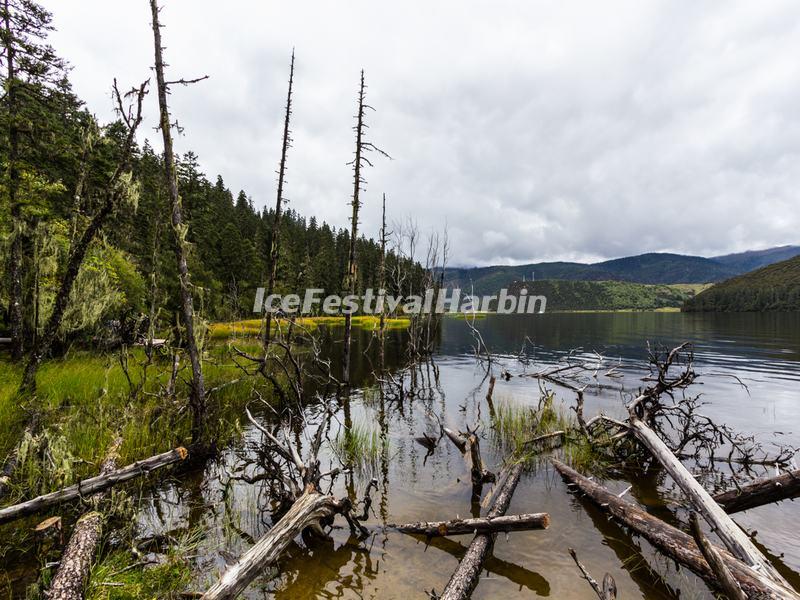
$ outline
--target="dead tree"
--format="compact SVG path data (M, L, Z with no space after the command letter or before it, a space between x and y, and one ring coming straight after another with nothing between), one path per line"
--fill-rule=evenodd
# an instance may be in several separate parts
M187 236L188 226L184 223L182 201L179 193L177 175L171 130L172 126L167 99L170 86L176 84L186 85L204 79L166 81L164 71L163 53L157 0L150 0L155 53L155 66L160 114L159 128L162 133L164 149L164 172L171 205L171 221L175 242L175 249L180 288L182 316L186 335L185 341L192 370L192 380L190 400L190 406L192 414L192 435L194 443L202 443L205 433L206 399L201 357L195 333L195 313L190 275L187 263L188 247Z
M40 512L57 505L78 499L88 495L99 493L116 485L149 473L154 470L185 460L189 454L185 448L180 447L175 449L131 464L127 466L102 475L83 480L76 484L51 493L28 500L21 503L0 509L0 524Z
M115 80L114 85L114 95L117 105L117 111L126 128L126 134L116 166L105 184L102 192L103 203L76 244L72 246L67 265L54 301L52 312L41 336L38 337L27 360L20 386L20 393L33 394L36 390L36 373L43 358L50 350L61 327L64 314L69 304L72 291L85 257L92 243L108 219L129 191L125 179L129 174L136 132L142 120L142 102L147 91L148 81L124 94L120 93ZM132 98L132 106L124 107L125 98Z
M439 598L441 600L464 600L468 598L477 585L485 558L489 555L494 543L495 535L490 533L477 533L465 554ZM522 473L523 463L517 463L506 470L499 484L498 492L486 517L495 518L505 514Z
M410 523L387 526L404 533L423 535L430 537L485 533L496 533L542 529L548 529L550 522L549 513L527 513L517 515L460 519L445 521L437 521Z
M48 600L82 600L87 582L89 578L90 568L101 537L103 521L103 515L99 510L101 502L107 492L100 492L88 498L92 510L81 516L76 523L69 541L65 549L47 595ZM117 450L121 444L121 440L116 440L103 463L100 470L100 476L107 476L116 470Z
M686 566L716 588L721 589L715 573L711 569L691 536L667 524L643 510L636 505L621 498L597 483L590 480L559 461L553 459L554 466L569 485L588 497L592 502L643 537L668 556ZM748 597L757 598L786 599L798 600L800 596L788 586L745 564L723 549L715 549L737 582Z
M380 234L380 251L379 274L379 293L386 294L386 285L387 281L386 274L386 246L387 240L386 217L386 195L384 192L382 204L382 222ZM379 341L379 365L382 374L385 368L385 345L386 311L385 302L381 302L378 333Z
M267 283L266 298L273 294L277 277L277 269L279 257L280 233L281 218L284 199L283 193L285 178L287 153L291 145L290 120L291 114L293 80L295 56L293 51L291 57L289 82L285 110L281 155L278 171L277 194L272 226L270 233L269 275ZM272 312L271 307L265 306L261 308L266 310L263 337L264 353L268 352L271 333L272 319Z
M800 470L795 470L772 478L756 481L714 496L713 498L727 513L731 514L764 505L800 496Z
M365 180L361 171L367 166L373 166L366 154L373 151L388 158L388 154L373 144L365 140L365 111L373 108L365 103L365 83L364 72L362 68L358 97L358 106L354 130L356 134L356 146L354 160L348 164L353 164L353 192L350 204L352 208L347 271L345 278L345 290L350 295L355 295L358 279L356 250L358 239L359 212L361 205L360 193L364 190ZM342 359L343 366L342 381L345 385L350 383L351 346L352 328L352 313L345 311L345 320L344 341Z

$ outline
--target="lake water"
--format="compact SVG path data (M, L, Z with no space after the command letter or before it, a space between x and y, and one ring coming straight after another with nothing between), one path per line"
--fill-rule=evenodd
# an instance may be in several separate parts
M381 524L469 516L472 510L468 468L459 452L445 438L426 459L426 450L413 440L424 432L435 433L433 413L454 429L482 422L484 461L495 471L503 457L490 442L485 368L473 358L474 337L463 321L450 317L443 321L432 366L424 365L418 376L438 370L438 383L425 393L400 401L375 394L369 357L357 352L355 367L365 390L351 396L352 422L377 432L388 444L374 469L357 475L335 493L360 496L371 476L380 481L368 526L374 534L359 544L338 521L330 542L296 542L281 562L280 575L269 573L247 590L248 598L421 598L430 590L441 592L471 540L471 536L426 541L384 529ZM588 313L584 314L494 315L474 322L497 362L492 369L517 374L554 364L568 353L602 353L609 368L617 364L622 376L601 389L587 390L586 417L598 412L623 417L625 399L641 385L646 366L646 342L675 345L688 340L695 345L695 368L701 376L694 390L708 401L705 413L743 432L800 446L800 314L774 314ZM546 460L521 479L508 513L549 512L550 529L499 536L474 598L594 598L593 592L580 576L567 551L571 546L598 580L607 571L614 576L622 598L711 598L703 582L653 551L646 541L630 535L587 501L575 499ZM179 486L163 486L140 514L143 534L176 531L201 524L211 529L198 554L197 589L203 589L225 566L225 552L237 556L270 527L263 489L229 479L248 454L246 442ZM734 519L749 532L792 584L800 587L800 544L795 533L800 514L799 503L786 502L737 514ZM672 523L685 518L679 496L663 473L653 472L626 480L604 482L616 492L633 485L628 497ZM498 378L493 401L535 406L540 396L535 379L514 377L507 382ZM400 365L402 333L396 333L388 355ZM251 429L246 435L248 443L259 443L259 434ZM573 400L570 391L555 390L566 404ZM369 334L361 331L360 348L367 346Z

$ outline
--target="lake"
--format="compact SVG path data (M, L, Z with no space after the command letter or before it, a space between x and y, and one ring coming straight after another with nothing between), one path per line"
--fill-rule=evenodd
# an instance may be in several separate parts
M382 528L383 524L462 517L471 515L469 471L461 454L444 437L430 456L414 439L425 432L436 434L436 417L454 429L481 423L483 460L496 472L504 454L492 440L486 396L486 364L475 361L473 335L462 319L447 317L441 325L433 361L420 367L416 377L427 383L424 392L401 400L379 393L372 377L373 347L353 356L359 385L349 401L352 422L384 440L377 460L345 482L334 493L360 496L372 476L379 481L368 526L372 535L360 544L338 520L330 542L297 540L281 563L280 574L268 573L249 588L247 598L420 598L432 590L441 592L470 542L471 535L426 541ZM673 346L685 341L693 342L699 382L689 391L703 394L706 414L742 432L755 434L761 439L800 446L800 314L557 313L538 315L491 315L474 323L494 358L493 371L499 375L503 368L516 375L557 363L570 353L596 360L595 352L604 356L603 364L621 374L586 392L586 417L602 411L611 416L624 417L624 402L641 384L647 368L647 341ZM572 496L544 457L522 478L507 513L549 512L550 529L499 536L474 598L595 598L567 552L571 546L596 579L611 572L623 598L712 598L703 582L654 551L647 542L628 533L590 503ZM225 566L225 558L238 555L270 527L265 489L233 479L231 475L242 470L260 435L254 428L245 430L245 439L191 478L162 486L145 501L139 517L143 536L184 531L202 524L209 530L197 551L197 589L203 589ZM791 583L800 588L800 543L795 532L800 513L800 504L786 502L736 514L736 518ZM627 496L673 524L687 519L678 494L662 471L604 483L615 492L633 486ZM536 406L540 396L538 381L514 376L508 382L498 377L493 402ZM393 332L387 354L401 376L403 332ZM573 404L570 390L553 388L560 402ZM357 347L368 348L370 333L361 331ZM330 343L335 351L337 330L332 330Z

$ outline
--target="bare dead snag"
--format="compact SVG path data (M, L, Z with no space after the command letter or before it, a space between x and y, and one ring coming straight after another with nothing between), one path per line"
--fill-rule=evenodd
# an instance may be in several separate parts
M102 534L103 517L98 507L106 492L102 492L92 496L90 500L93 510L82 515L76 523L69 541L63 553L60 563L47 594L48 600L81 600L84 596L84 590L89 577L91 564ZM116 440L103 463L100 470L100 476L106 476L116 470L117 452L122 440Z
M438 521L410 523L387 526L404 533L424 535L430 537L485 533L495 533L541 529L548 529L550 522L549 513L527 513L516 515L459 519L444 521Z
M600 600L615 600L617 596L616 584L612 576L608 573L605 574L602 585L596 581L585 567L578 559L575 549L569 548L569 552L582 574L595 592Z
M476 534L465 555L439 598L443 600L463 600L469 598L478 583L484 560L490 553L494 543L495 535L490 533L480 533ZM507 477L503 481L501 489L498 491L492 506L486 517L495 518L505 514L522 473L523 466L520 462L510 467Z
M136 462L117 470L112 471L106 474L83 480L77 484L62 489L15 505L0 509L0 524L31 515L62 503L78 499L88 495L99 493L116 485L149 473L154 470L185 460L189 454L185 448L180 447L173 450Z
M629 421L632 431L637 438L663 466L673 479L688 497L692 505L706 520L723 542L730 552L746 564L762 572L776 582L785 585L789 585L767 559L763 556L750 539L713 499L710 495L675 456L659 436L632 412Z
M800 469L771 478L757 481L714 496L713 498L727 513L731 514L764 505L800 496Z
M602 486L588 479L561 462L553 459L552 463L568 484L584 494L602 509L646 539L664 553L673 559L686 566L716 588L721 589L715 574L706 561L692 537L651 515L636 505L619 497ZM717 548L718 553L731 573L748 597L761 598L799 600L800 596L789 587L774 580L740 561L725 550Z
M279 258L280 238L280 231L283 201L283 192L285 179L287 154L291 144L290 120L292 111L292 93L295 57L293 49L290 65L290 70L283 131L281 155L278 171L277 196L272 226L270 234L269 274L265 298L269 298L273 294L277 275L277 267ZM268 352L270 340L272 323L272 308L263 306L259 308L266 310L266 316L264 326L263 339L264 353Z
M719 554L706 537L701 528L697 513L692 512L690 522L692 535L697 545L711 569L715 574L720 587L725 593L730 600L747 600L747 598L725 564Z
M171 221L175 242L175 250L180 290L182 315L186 336L185 342L192 370L192 380L190 402L193 442L197 444L202 442L205 434L206 398L201 358L194 329L195 312L193 301L192 286L187 261L188 250L187 233L187 226L184 222L182 201L179 193L177 175L171 130L172 126L167 99L170 84L188 84L201 80L181 80L170 82L165 80L159 11L157 0L150 0L155 53L155 67L160 115L159 128L162 134L164 149L164 173L171 206Z

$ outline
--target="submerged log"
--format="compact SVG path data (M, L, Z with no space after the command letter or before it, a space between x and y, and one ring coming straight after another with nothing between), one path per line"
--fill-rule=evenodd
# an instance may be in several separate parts
M629 421L631 430L637 438L663 466L673 479L688 497L694 509L698 511L713 529L731 553L749 566L759 570L779 584L788 585L786 581L760 552L749 538L691 474L658 435L640 419L632 415Z
M729 514L738 512L787 499L791 499L800 496L800 470L795 470L778 476L753 482L736 489L716 495L712 498Z
M443 600L463 600L470 597L479 580L483 562L490 552L494 543L495 535L491 533L480 533L476 534L465 555L439 598ZM510 468L498 491L492 506L488 513L488 518L495 518L505 514L522 473L523 466L520 462Z
M74 528L72 534L63 554L47 596L48 600L81 600L89 577L90 569L95 552L99 543L102 530L103 518L102 514L96 510L107 491L91 496L90 501L95 509L81 516ZM121 440L117 439L112 446L100 469L100 475L107 475L116 470L117 452L121 444Z
M729 600L747 600L747 598L725 564L720 555L709 541L701 529L699 519L696 513L692 513L690 521L692 534L698 547L699 548L711 569L715 574L720 587L725 593Z
M173 450L136 462L107 474L86 479L74 485L15 505L0 509L0 524L31 515L59 504L101 492L116 485L146 474L152 471L185 460L189 453L185 448L179 447Z
M600 485L581 475L566 465L554 459L552 462L563 478L576 487L602 509L609 513L619 521L647 539L652 544L671 558L686 566L714 587L721 589L721 585L692 537L651 515L636 505L619 497ZM725 564L743 591L751 598L763 598L800 600L800 596L788 586L777 582L740 561L723 549L715 548Z
M550 522L549 513L529 513L523 514L506 516L459 519L443 521L419 522L388 526L401 532L424 535L431 537L481 533L494 533L540 529L548 529Z
M236 562L225 571L218 582L202 596L202 600L233 600L267 567L275 562L294 539L304 530L309 527L319 529L320 520L331 517L343 509L343 501L337 501L332 496L324 495L308 487L305 492L296 500L287 513Z

